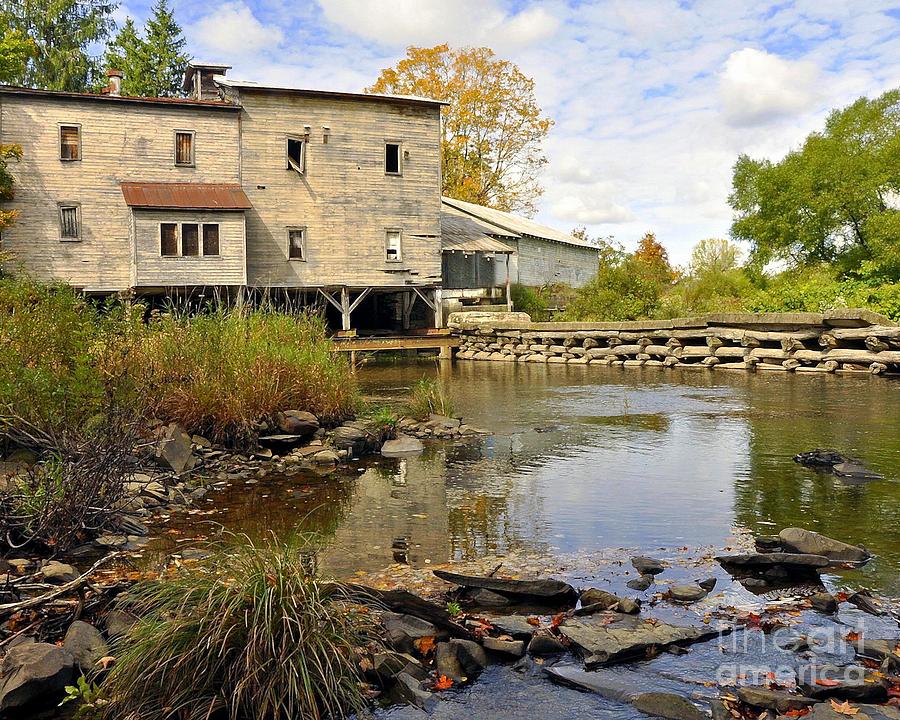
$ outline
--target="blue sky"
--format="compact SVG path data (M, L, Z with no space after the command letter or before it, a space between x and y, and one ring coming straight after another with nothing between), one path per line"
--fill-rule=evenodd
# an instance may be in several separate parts
M173 2L195 58L231 63L233 77L301 87L357 91L374 81L380 69L398 61L408 45L488 45L536 80L538 101L556 123L544 148L549 159L537 219L565 230L585 224L593 234L611 235L631 249L646 230L655 231L676 262L685 263L698 239L726 235L732 215L727 204L732 164L740 152L777 159L823 123L829 109L900 85L900 6L896 0L787 0L783 2L658 0L313 0L230 0L218 5L177 0ZM117 12L143 20L149 8L146 0L128 0Z

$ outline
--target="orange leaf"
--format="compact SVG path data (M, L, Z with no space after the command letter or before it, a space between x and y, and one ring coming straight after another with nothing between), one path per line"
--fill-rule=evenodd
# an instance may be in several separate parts
M845 635L844 639L849 642L853 642L860 639L860 633L856 631L851 631Z
M851 716L859 713L859 708L850 705L849 701L844 701L842 704L833 699L830 702L833 710L839 714Z
M791 709L785 712L784 715L790 717L802 717L808 715L812 710L808 707L800 708Z
M559 627L566 618L566 612L561 612L556 615L552 618L551 625L554 628Z
M525 620L529 625L536 626L536 627L540 625L540 621L539 618L535 617L529 617Z
M442 674L439 679L434 683L433 689L437 691L441 691L449 689L453 686L453 680Z
M103 669L107 669L111 664L115 663L116 658L113 656L104 656L98 660L96 664L100 665Z
M424 636L414 641L414 645L422 656L426 656L434 650L435 642L435 636Z
M815 682L816 685L827 687L835 687L840 685L840 683L833 679L825 678L823 679L817 679Z

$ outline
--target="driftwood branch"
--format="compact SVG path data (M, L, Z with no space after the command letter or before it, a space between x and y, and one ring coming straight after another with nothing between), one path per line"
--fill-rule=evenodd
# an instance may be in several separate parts
M42 605L78 588L98 569L103 565L112 560L121 556L124 553L116 552L102 558L93 564L91 568L77 578L62 585L53 591L27 600L14 603L9 603L0 605L0 613L7 614Z

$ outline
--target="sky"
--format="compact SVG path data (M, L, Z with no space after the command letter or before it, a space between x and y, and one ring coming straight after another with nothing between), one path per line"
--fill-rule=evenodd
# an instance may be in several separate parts
M485 45L535 79L538 103L555 124L543 147L549 160L542 176L543 192L535 219L566 231L584 225L592 235L612 236L630 250L647 230L655 232L677 264L687 263L692 246L703 237L727 237L732 215L728 202L732 167L739 154L778 159L821 126L830 109L900 86L900 0L788 0L778 3L728 0L262 0L229 0L216 4L173 0L194 58L232 64L231 77L306 88L358 91L373 83L381 69L397 63L409 45ZM141 22L149 12L146 0L127 0L117 12L119 21L129 14Z

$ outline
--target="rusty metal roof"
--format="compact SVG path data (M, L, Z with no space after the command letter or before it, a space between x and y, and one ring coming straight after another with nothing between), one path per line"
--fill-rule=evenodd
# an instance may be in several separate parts
M442 251L456 251L470 253L477 252L497 254L514 254L515 250L497 239L490 237L487 233L491 232L490 226L484 224L473 218L442 211L441 216L441 245Z
M185 209L230 210L246 210L252 207L246 195L240 186L236 184L189 183L156 183L122 182L121 187L126 204L136 208Z
M233 111L240 111L240 106L230 102L215 100L199 100L187 98L153 98L147 97L73 92L53 91L6 85L0 85L0 95L21 95L52 99L94 101L111 103L155 105L161 106Z

